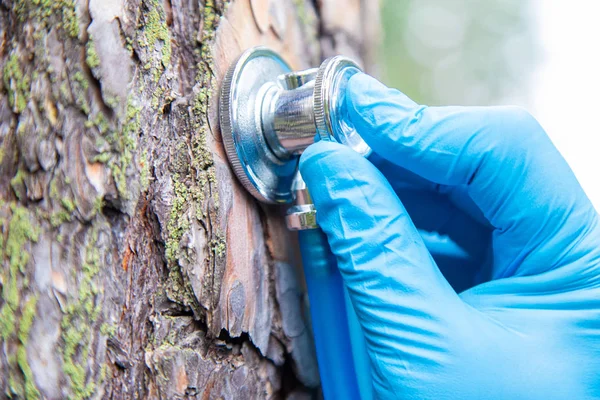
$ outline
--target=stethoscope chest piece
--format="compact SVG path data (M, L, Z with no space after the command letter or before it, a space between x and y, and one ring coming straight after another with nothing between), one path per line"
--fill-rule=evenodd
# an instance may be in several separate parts
M348 58L338 56L327 59L317 68L294 72L278 54L264 47L255 47L244 52L230 67L221 85L219 109L222 139L233 171L246 190L259 200L268 203L290 203L295 199L292 185L302 151L316 140L332 140L346 145L367 156L371 150L357 133L348 117L345 98L345 89L350 77L362 70Z

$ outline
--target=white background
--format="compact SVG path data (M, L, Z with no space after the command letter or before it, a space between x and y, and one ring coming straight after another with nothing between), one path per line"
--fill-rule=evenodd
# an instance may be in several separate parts
M600 1L592 0L536 0L534 3L535 21L541 45L542 59L533 78L533 93L532 104L528 107L542 125L574 171L581 184L598 211L600 211L600 20Z

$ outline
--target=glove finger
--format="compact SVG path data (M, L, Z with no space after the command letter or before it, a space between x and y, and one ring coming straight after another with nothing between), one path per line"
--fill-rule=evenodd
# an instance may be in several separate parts
M400 201L384 177L370 162L346 147L335 143L321 141L311 146L301 156L300 169L317 209L317 220L326 234L358 317L364 330L370 351L376 353L376 358L387 359L399 357L409 361L417 350L421 357L432 359L432 353L444 348L446 333L439 333L452 324L443 321L464 305L441 274ZM399 350L405 354L390 353Z
M585 239L592 229L598 229L598 216L568 166L537 122L527 112L515 107L428 107L419 105L397 90L390 89L365 74L357 74L349 80L346 99L350 119L366 142L382 157L435 183L453 186L465 185L469 196L494 228L494 278L536 274L571 262L594 252L590 248L595 241Z

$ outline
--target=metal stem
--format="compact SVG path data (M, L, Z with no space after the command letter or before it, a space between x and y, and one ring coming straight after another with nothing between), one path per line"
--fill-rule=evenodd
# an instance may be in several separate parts
M273 84L265 90L265 94L261 105L262 129L269 145L276 156L284 160L302 153L304 149L314 142L316 127L314 119L314 79L317 71L316 67L307 70L290 73L280 77L278 85Z

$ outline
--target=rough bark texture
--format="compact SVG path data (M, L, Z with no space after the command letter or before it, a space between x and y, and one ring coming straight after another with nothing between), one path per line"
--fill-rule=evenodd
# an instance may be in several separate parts
M216 105L219 82L230 62L244 49L261 43L281 52L294 68L317 66L323 57L341 52L369 64L376 32L377 3L369 0L237 0L225 5L222 0L0 0L0 258L2 262L0 312L0 397L64 399L103 398L240 398L308 398L318 393L319 380L295 249L281 219L282 209L259 205L240 187L229 168L220 138Z

